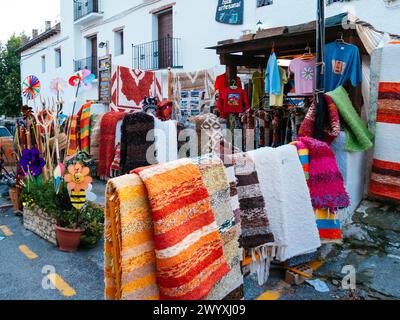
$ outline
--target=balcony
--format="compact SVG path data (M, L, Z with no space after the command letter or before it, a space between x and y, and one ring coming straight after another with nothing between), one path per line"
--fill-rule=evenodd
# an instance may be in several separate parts
M78 60L74 60L74 71L76 72L81 70L86 69L90 70L96 77L97 79L98 75L98 58L96 57L89 57L84 59Z
M141 44L137 45L132 45L133 68L144 70L152 70L165 69L170 67L173 68L184 68L179 62L179 49L180 39L176 38L166 38Z
M74 20L75 24L83 25L89 23L102 17L103 17L103 13L101 9L101 0L74 0Z

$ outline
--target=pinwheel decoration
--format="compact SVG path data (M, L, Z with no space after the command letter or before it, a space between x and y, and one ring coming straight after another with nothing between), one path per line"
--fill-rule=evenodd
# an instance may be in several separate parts
M50 84L50 90L55 94L58 96L63 93L64 93L64 89L66 86L66 82L61 78L56 78L52 80Z
M65 173L66 169L64 165L65 164L59 164L54 171L53 175L53 179L55 187L55 190L58 195L59 192L61 187L61 183Z
M31 76L26 77L22 84L22 92L24 97L28 100L34 100L40 92L41 86L39 79L35 76L31 75Z
M84 88L89 89L92 87L92 83L95 79L95 75L91 73L91 71L87 69L83 69L74 74L69 80L69 84L74 87L78 87L82 85Z

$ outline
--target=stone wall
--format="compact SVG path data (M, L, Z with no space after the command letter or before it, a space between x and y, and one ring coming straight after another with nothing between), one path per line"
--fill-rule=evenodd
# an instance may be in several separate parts
M56 220L50 216L42 210L38 208L24 208L23 215L24 227L28 230L34 233L44 239L55 245L57 245L55 229L56 224Z

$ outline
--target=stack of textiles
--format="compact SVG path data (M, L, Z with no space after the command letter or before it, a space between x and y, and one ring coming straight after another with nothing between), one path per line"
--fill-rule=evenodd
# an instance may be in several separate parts
M152 116L144 112L138 112L126 115L123 122L121 130L122 137L121 142L121 169L123 174L129 173L131 170L157 163L155 156L154 141L155 118ZM153 152L151 155L151 149L153 146Z
M370 192L372 195L398 201L400 200L400 97L400 73L399 75L400 62L399 58L400 52L400 41L388 43L383 49L379 91L376 130L376 144L373 163L370 187Z
M100 135L99 158L98 172L99 176L106 177L110 177L110 168L115 156L116 138L116 130L118 122L124 119L127 113L121 112L109 112L104 115L101 121Z
M184 159L150 167L138 169L132 174L110 180L107 191L105 260L106 294L107 299L164 299L169 300L192 299L243 299L243 280L240 267L240 252L238 244L239 227L236 223L235 217L230 205L230 190L224 167L220 159L214 156L207 156L197 159ZM139 267L141 259L145 263L143 269Z

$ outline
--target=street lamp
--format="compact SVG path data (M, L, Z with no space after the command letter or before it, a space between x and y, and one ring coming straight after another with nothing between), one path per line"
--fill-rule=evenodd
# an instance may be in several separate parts
M263 22L260 20L259 20L256 25L257 27L257 31L263 30L264 28Z

